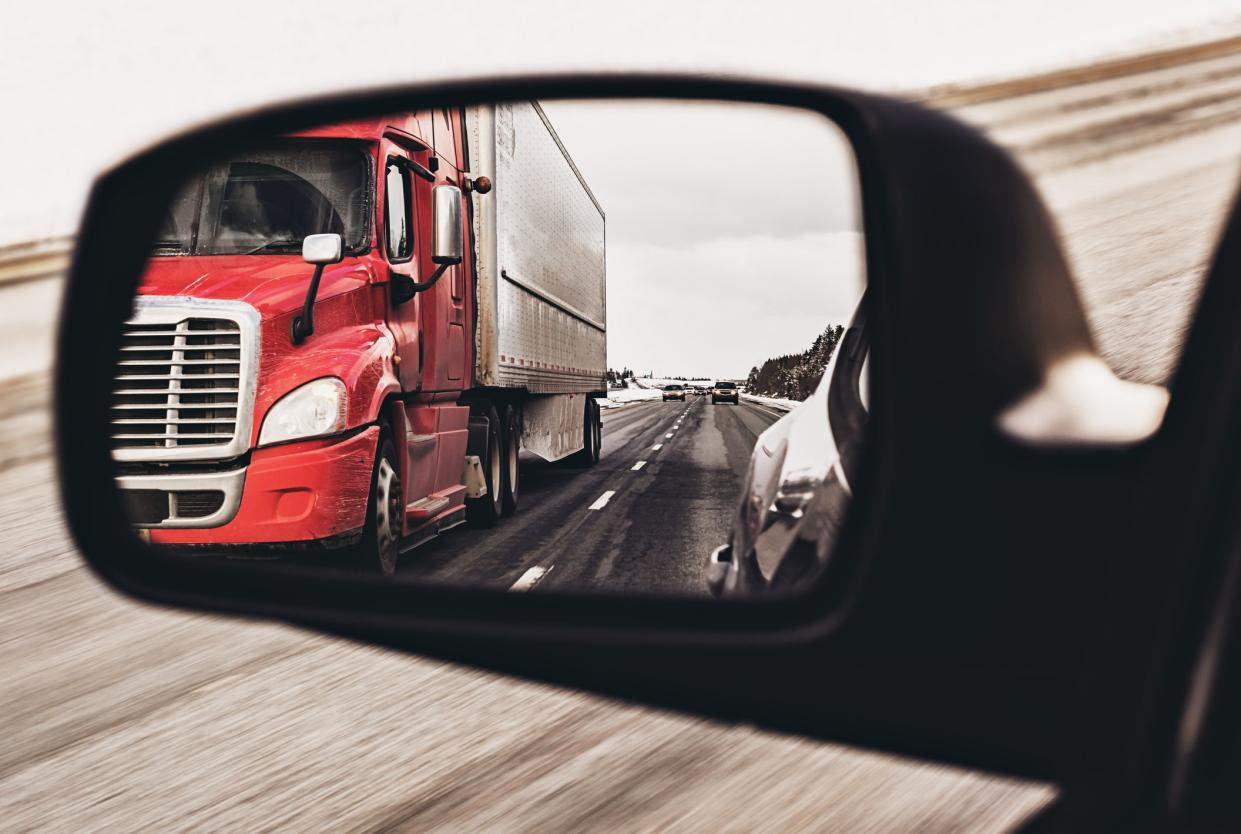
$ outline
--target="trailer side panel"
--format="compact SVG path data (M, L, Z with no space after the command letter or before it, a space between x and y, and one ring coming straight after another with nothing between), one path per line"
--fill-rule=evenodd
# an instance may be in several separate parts
M540 107L535 102L516 102L470 109L469 130L472 174L491 176L495 187L491 195L474 195L474 213L478 309L476 378L479 384L523 388L533 393L563 393L605 390L606 333L605 215Z

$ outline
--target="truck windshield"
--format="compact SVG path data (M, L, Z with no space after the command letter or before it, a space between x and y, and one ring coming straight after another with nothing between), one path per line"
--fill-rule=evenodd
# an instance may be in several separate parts
M154 248L155 255L219 255L299 253L304 237L320 233L340 233L345 251L354 255L367 248L369 167L367 155L357 145L323 140L292 140L248 151L216 164L189 179L178 192L162 224Z

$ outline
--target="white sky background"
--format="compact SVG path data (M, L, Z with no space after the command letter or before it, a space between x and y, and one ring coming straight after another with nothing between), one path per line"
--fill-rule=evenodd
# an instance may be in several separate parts
M662 376L744 377L750 367L778 354L804 351L828 323L846 323L862 290L864 269L858 220L856 173L852 149L834 125L821 116L791 109L721 103L543 102L546 112L607 215L609 365Z
M349 88L511 72L630 70L714 72L839 84L883 91L913 90L947 82L1010 77L1160 45L1241 33L1241 11L1234 0L822 0L802 3L752 0L583 2L579 0L438 0L343 5L337 0L272 3L259 0L116 0L106 3L11 0L4 7L4 49L0 51L0 101L5 109L0 158L0 244L72 232L93 174L147 144L199 122L267 103ZM780 254L732 239L733 259L721 245L704 254L721 261L712 299L727 298L724 281L778 267ZM637 247L620 253L613 270L652 270L669 260ZM601 197L612 221L624 197ZM613 313L632 301L613 292Z

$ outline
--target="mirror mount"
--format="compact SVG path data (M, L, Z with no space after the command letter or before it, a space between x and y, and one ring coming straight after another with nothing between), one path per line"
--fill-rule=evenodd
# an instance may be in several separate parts
M303 305L302 313L294 318L291 329L292 344L300 344L314 332L313 308L325 265L339 263L343 258L343 248L341 236L335 233L310 235L303 240L302 254L305 261L316 265Z
M394 272L389 272L389 278L391 299L394 304L401 305L411 300L417 293L417 282L408 276Z
M420 282L409 280L408 284L401 282L400 288L399 292L407 291L409 297L401 300L407 300L413 297L416 293L431 289L450 265L450 263L441 263L432 274L428 280L424 282Z

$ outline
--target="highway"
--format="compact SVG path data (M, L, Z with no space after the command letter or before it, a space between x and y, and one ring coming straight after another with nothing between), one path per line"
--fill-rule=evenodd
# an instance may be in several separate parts
M0 511L6 545L0 561L0 829L16 831L194 830L417 831L659 830L664 831L1005 831L1055 795L1048 787L682 716L356 645L280 626L162 610L120 598L85 570L66 536L57 507L47 431L47 319L33 321L10 302L0 312L24 337L6 342L11 378L0 385ZM1097 340L1106 358L1126 377L1161 382L1170 375L1241 157L1241 53L1056 88L980 100L945 98L943 103L1013 147L1043 189L1065 237ZM697 591L694 560L715 544L752 436L775 417L752 406L715 406L701 401L629 405L606 414L603 461L590 472L528 465L520 514L492 534L461 529L402 559L401 572L444 582L481 581L511 587L541 567L529 587L632 581L640 590ZM56 295L53 281L19 284L41 299Z
M610 592L703 595L705 558L730 525L756 437L783 414L755 403L712 405L709 397L690 396L686 402L640 402L604 412L604 442L599 464L585 471L530 459L523 464L522 505L517 514L494 530L459 529L405 555L397 572L402 576L475 587L605 589Z

